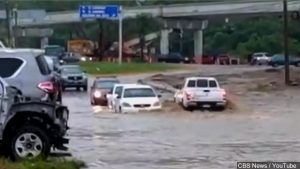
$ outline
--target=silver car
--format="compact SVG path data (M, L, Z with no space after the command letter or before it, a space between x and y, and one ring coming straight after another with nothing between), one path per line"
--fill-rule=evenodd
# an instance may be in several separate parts
M39 100L55 102L57 101L61 101L61 93L59 87L56 83L50 68L45 58L43 50L33 49L0 49L0 75L6 82L20 90L27 100Z

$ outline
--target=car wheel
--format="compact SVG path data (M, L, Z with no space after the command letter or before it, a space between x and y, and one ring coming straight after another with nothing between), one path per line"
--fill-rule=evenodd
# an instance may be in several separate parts
M184 101L182 101L181 104L182 108L186 111L193 111L193 109L191 107L184 103Z
M90 103L92 104L90 105L95 105L94 100L91 99Z
M76 90L79 91L80 91L80 87L76 87Z
M86 91L87 91L87 86L83 86L83 90Z
M42 129L38 127L31 125L25 125L15 132L16 134L12 136L12 138L10 142L10 154L11 158L15 160L24 159L38 158L40 157L45 158L49 155L51 147L50 140L45 130Z
M122 110L121 106L120 108L119 106L118 113L123 113Z
M66 89L66 87L62 87L62 91L65 91Z
M300 63L296 62L298 63L295 63L295 67L299 67L300 65Z

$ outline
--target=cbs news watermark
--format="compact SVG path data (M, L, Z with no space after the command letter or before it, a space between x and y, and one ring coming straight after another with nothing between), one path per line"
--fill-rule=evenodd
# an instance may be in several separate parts
M300 162L237 162L237 169L300 169Z

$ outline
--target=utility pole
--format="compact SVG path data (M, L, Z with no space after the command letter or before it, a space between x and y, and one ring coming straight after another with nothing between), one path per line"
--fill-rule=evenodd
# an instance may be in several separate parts
M16 35L18 23L18 10L16 6L15 8L13 8L14 22L14 31L13 29L14 33L14 41L13 46L16 47L17 47L17 35Z
M12 31L11 15L11 12L10 5L8 1L9 0L6 0L5 3L6 19L7 35L7 42L9 47L12 47L13 46L13 42L12 38L13 40Z
M289 61L289 53L288 30L288 5L287 0L283 0L283 7L284 23L284 47L285 63L285 81L286 85L290 85L290 78Z

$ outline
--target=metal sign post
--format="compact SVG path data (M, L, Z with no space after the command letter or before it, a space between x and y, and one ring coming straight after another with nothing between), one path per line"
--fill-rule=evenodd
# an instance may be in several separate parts
M118 19L119 21L119 58L118 56L119 64L123 63L122 62L122 48L123 50L122 43L122 19L123 21L122 14L122 7L120 6L114 5L100 6L94 5L96 6L88 5L81 5L79 8L79 10L80 18L85 19L109 19L114 20Z
M119 58L118 60L119 64L122 64L122 58L123 44L122 35L123 37L122 32L123 34L122 28L123 30L122 26L123 22L122 11L122 6L120 6L119 11L120 9L119 14L120 12L119 19L119 47L118 54Z

